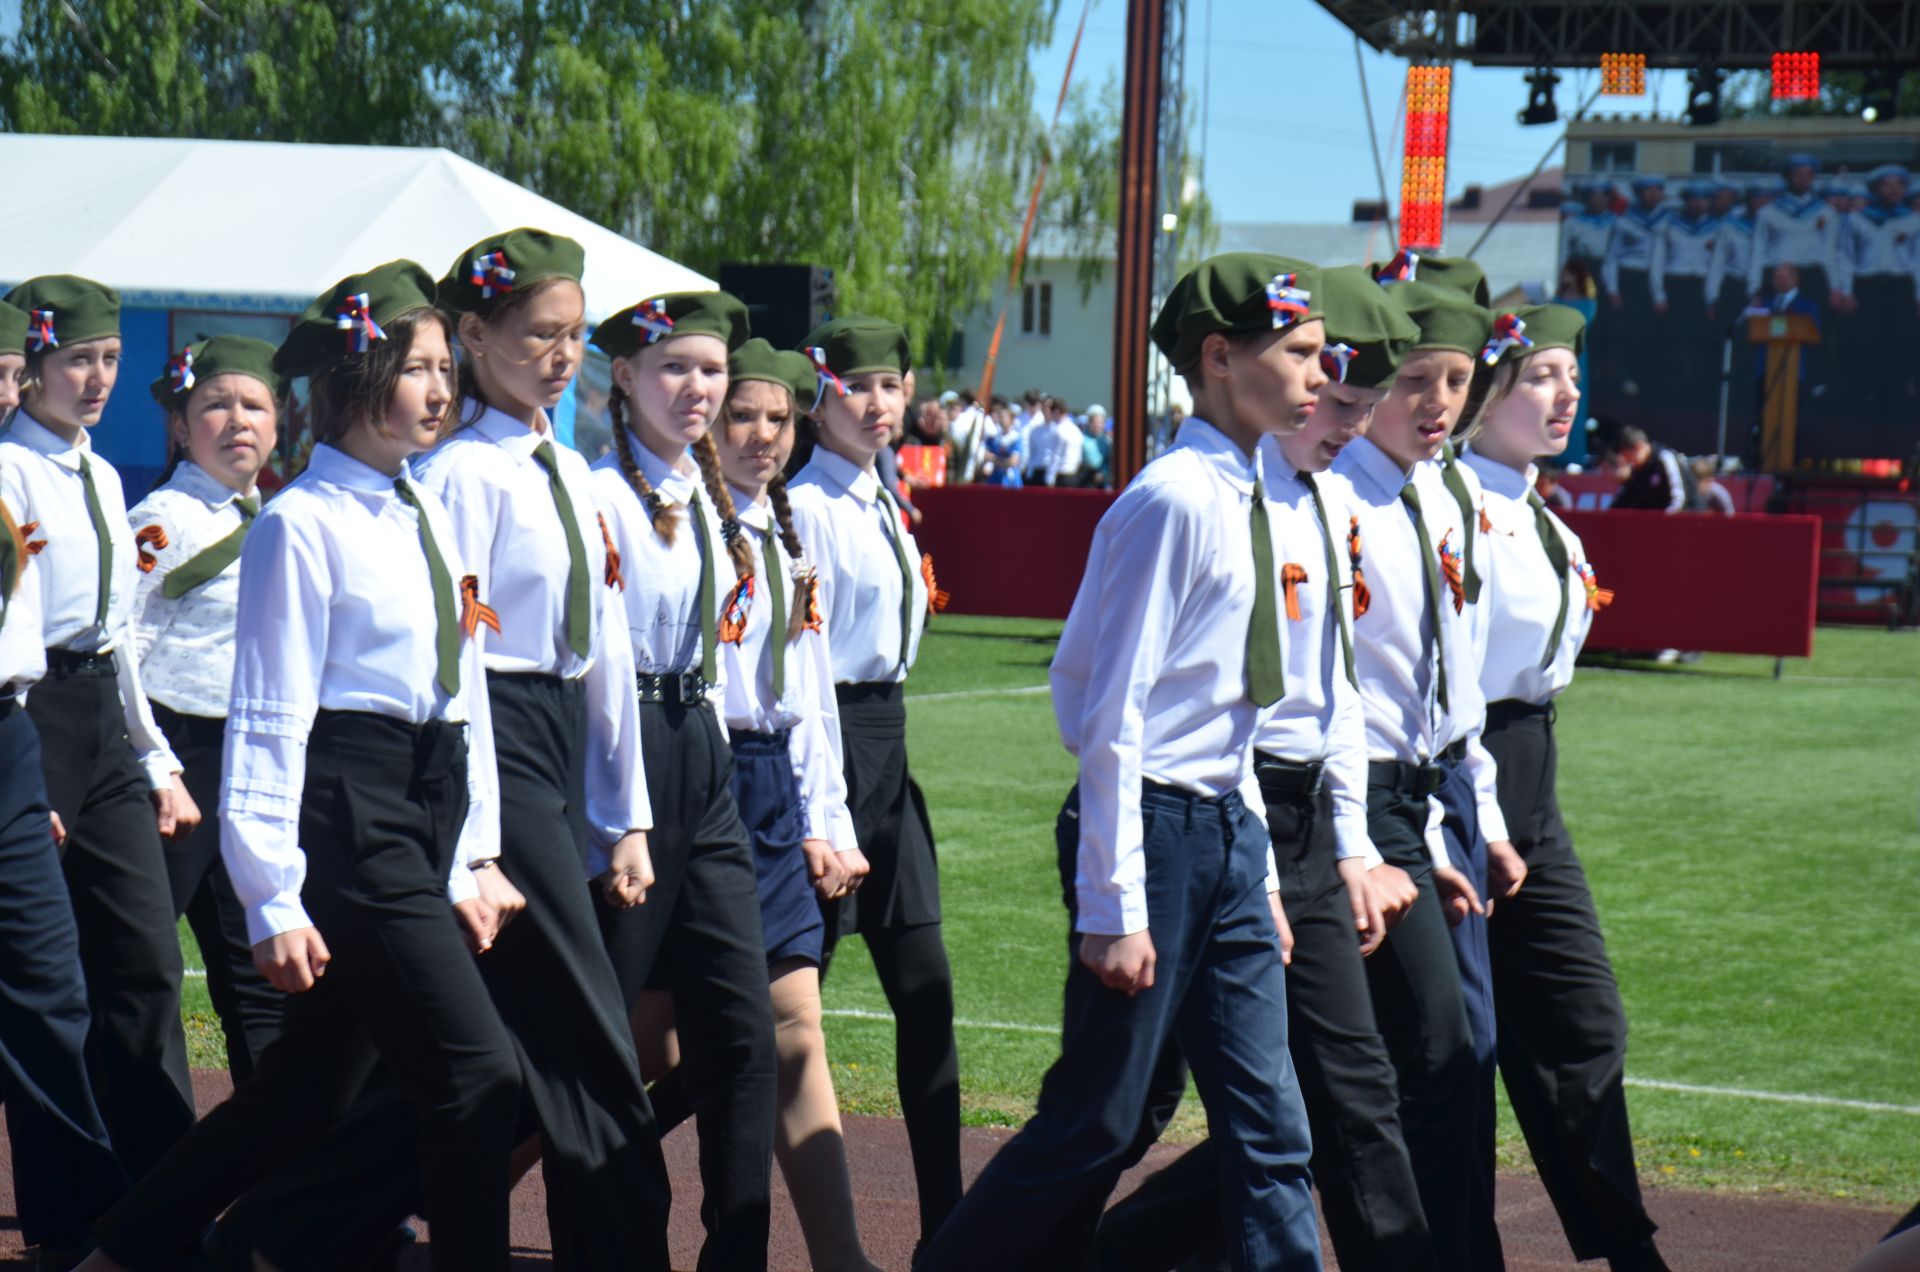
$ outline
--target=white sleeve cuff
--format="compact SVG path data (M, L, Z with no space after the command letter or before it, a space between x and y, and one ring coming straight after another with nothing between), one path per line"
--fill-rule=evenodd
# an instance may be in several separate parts
M305 910L297 893L282 892L274 895L262 904L247 911L246 924L250 943L257 945L283 933L313 926L312 921Z
M456 857L449 874L447 893L450 904L457 904L461 902L478 898L479 893L474 873L465 861Z

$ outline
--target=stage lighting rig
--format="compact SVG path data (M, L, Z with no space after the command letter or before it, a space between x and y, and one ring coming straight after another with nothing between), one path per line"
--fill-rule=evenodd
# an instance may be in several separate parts
M1718 123L1721 117L1721 96L1724 74L1715 67L1699 67L1689 72L1689 92L1685 115L1688 125L1706 126Z
M1866 71L1862 94L1861 119L1868 124L1884 122L1896 118L1903 71L1885 68Z
M1559 117L1555 96L1555 89L1562 77L1549 68L1543 67L1530 72L1525 78L1528 88L1528 104L1518 115L1519 123L1524 126L1531 126L1554 123Z

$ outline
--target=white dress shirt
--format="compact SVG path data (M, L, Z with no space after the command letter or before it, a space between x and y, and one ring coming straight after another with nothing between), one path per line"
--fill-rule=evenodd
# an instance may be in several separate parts
M1060 418L1048 426L1049 442L1045 465L1045 479L1048 486L1058 485L1060 478L1070 478L1077 475L1082 466L1084 449L1084 433L1072 418L1063 414Z
M789 500L796 531L819 576L822 610L829 630L835 682L844 684L904 681L916 656L926 621L928 600L920 550L871 469L863 468L826 447L817 446L808 464L788 483ZM913 594L907 617L910 623L906 661L901 661L902 576L895 543L904 553Z
M154 721L132 649L131 624L137 572L135 546L117 470L93 452L86 431L71 445L20 409L0 438L0 492L31 542L42 544L36 559L45 646L85 654L113 654L129 739L153 790L164 789L181 767ZM96 531L87 507L81 471L83 460L90 468L113 552L106 622L97 622L99 565Z
M39 567L33 557L23 558L15 592L11 597L0 597L0 698L15 697L24 700L29 689L43 677L45 672L45 646L41 621L41 585L36 576Z
M630 640L618 591L608 584L606 541L596 509L592 477L584 457L555 439L543 413L533 429L489 408L416 463L417 479L440 497L451 520L462 558L477 578L479 595L499 615L500 631L489 635L484 654L487 671L514 674L539 674L583 682L587 718L585 811L590 832L607 848L628 831L651 829L652 813L644 775ZM590 650L584 659L574 653L566 624L571 565L567 541L546 469L533 455L541 442L551 443L584 550L590 590Z
M825 627L805 629L786 644L783 694L776 699L773 690L772 632L789 624L795 595L807 586L804 568L796 579L795 564L782 543L770 505L736 488L730 490L754 554L754 584L743 639L721 645L722 661L726 664L724 712L728 729L764 733L790 730L789 752L797 780L809 838L828 841L839 852L857 847L847 796L830 646ZM781 572L783 612L775 613L768 579L767 534L772 531L773 567Z
M1773 266L1783 262L1822 269L1836 289L1841 290L1840 238L1841 216L1816 194L1799 195L1788 193L1779 195L1754 215L1754 246L1748 261L1749 293L1760 294Z
M1131 934L1148 928L1141 799L1143 778L1214 799L1237 789L1257 818L1266 815L1253 768L1253 742L1270 712L1256 707L1248 695L1245 649L1255 595L1250 515L1258 464L1207 422L1191 416L1182 424L1173 448L1146 466L1106 512L1095 531L1086 569L1050 670L1052 693L1063 744L1079 759L1080 837L1076 875L1077 931L1109 935ZM1269 891L1278 878L1268 845Z
M1534 489L1535 467L1516 470L1469 451L1462 458L1479 475L1485 494L1485 510L1492 527L1482 540L1484 555L1495 563L1481 602L1489 612L1490 642L1481 681L1487 701L1519 700L1538 705L1549 702L1571 683L1576 659L1593 621L1578 567L1587 560L1580 540L1549 508L1548 517L1568 548L1567 613L1564 630L1549 659L1547 644L1561 605L1560 586L1540 538L1534 510L1527 496Z
M238 494L188 460L182 459L165 484L150 493L129 512L139 559L133 611L133 647L148 698L179 713L213 719L225 718L232 683L234 626L239 584L238 557L218 575L178 598L167 598L162 587L171 571L228 536L247 519L237 504Z
M1349 517L1342 482L1319 475L1312 477L1326 508L1336 564L1335 594L1328 589L1327 542L1307 480L1292 467L1275 439L1266 438L1260 446L1277 569L1298 566L1307 576L1294 590L1300 619L1290 619L1281 589L1282 640L1286 693L1256 735L1255 749L1297 763L1323 763L1324 780L1332 798L1337 858L1361 857L1370 867L1381 860L1368 835L1367 799L1368 761L1364 707L1350 676L1333 599L1336 594L1351 629L1352 581L1345 538Z
M397 495L394 480L328 444L317 444L305 471L261 511L242 551L233 679L223 771L222 854L254 943L311 924L300 898L307 860L298 839L308 740L318 710L366 712L418 725L437 719L468 723L467 780L470 804L450 870L449 895L455 901L476 895L469 865L499 856L497 775L482 655L484 626L462 644L459 692L449 697L437 685L437 607L415 509ZM460 581L467 572L450 522L436 496L416 483L414 491L446 566L458 616Z

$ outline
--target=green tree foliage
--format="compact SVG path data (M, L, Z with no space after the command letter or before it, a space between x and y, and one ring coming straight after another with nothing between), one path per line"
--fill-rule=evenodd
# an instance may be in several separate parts
M1051 36L1055 0L576 0L22 0L20 32L0 56L0 127L20 131L447 146L583 214L709 273L724 261L805 261L836 269L840 310L874 312L905 323L937 380L938 355L1006 268L1025 188L1016 177L1036 138L1028 55Z
M1876 75L1859 71L1822 71L1819 98L1811 101L1776 101L1771 98L1771 79L1765 72L1744 72L1729 77L1724 91L1723 114L1729 118L1840 116L1858 117L1870 102L1878 106L1884 117L1920 117L1920 74ZM1886 115L1885 101L1890 99L1894 107L1893 115Z

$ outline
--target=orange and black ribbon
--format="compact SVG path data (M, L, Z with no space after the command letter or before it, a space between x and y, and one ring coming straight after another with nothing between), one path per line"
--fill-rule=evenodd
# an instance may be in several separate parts
M1588 610L1597 612L1612 603L1615 597L1614 590L1599 587L1595 573L1591 563L1582 561L1576 568L1585 589Z
M622 573L620 554L613 544L604 514L597 514L604 544L606 557L604 575L604 583L608 587L624 591L624 577Z
M1444 535L1436 550L1445 581L1450 593L1456 614L1463 612L1467 597L1463 556L1460 550L1451 546L1451 528Z
M1298 596L1298 588L1308 581L1308 574L1305 568L1299 564L1288 562L1283 565L1281 573L1285 610L1289 621L1299 621L1302 617Z
M824 621L820 601L820 586L817 571L809 568L806 578L807 600L806 616L803 630L818 632L823 630Z
M739 579L724 603L716 634L720 642L739 645L743 641L748 625L754 592L754 577L750 575Z
M929 614L944 612L951 598L948 593L937 588L932 555L922 553L921 571L927 590Z
M153 523L141 528L135 535L135 541L138 549L137 556L137 567L143 573L150 573L157 567L157 552L165 550L169 545L169 540L164 528L157 523Z
M1347 539L1347 545L1353 582L1353 612L1356 619L1365 615L1370 608L1370 590L1367 585L1362 566L1363 547L1358 515L1350 516L1349 533Z
M472 638L482 623L498 634L502 631L497 611L479 600L479 589L476 575L468 574L461 579L460 590L462 603L461 628L467 637Z

